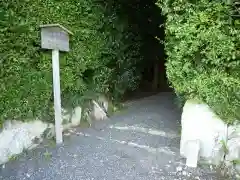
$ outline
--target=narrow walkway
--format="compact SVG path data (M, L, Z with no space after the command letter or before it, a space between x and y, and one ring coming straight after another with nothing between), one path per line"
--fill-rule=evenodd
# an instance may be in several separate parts
M179 144L180 138L179 129L180 113L174 104L174 96L169 93L163 93L161 94L129 103L129 108L111 118L110 120L96 123L93 128L85 129L74 129L66 133L63 146L59 147L53 147L48 143L48 147L42 146L31 152L27 152L10 163L6 164L5 168L0 169L0 180L97 180L195 180L217 180L226 179L217 176L217 174L206 169L204 167L196 169L189 169L184 166L184 159L179 156Z

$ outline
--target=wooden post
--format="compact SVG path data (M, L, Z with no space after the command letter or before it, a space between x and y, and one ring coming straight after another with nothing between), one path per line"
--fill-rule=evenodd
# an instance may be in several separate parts
M44 49L48 49L52 50L52 60L53 82L54 101L55 121L55 125L56 143L60 145L63 141L62 130L62 117L61 110L62 112L61 105L61 98L60 81L60 77L59 56L59 51L69 52L69 33L70 35L74 34L64 27L58 24L48 24L46 25L41 25L41 47Z
M59 51L57 50L52 50L52 61L53 79L53 84L54 98L54 102L55 120L55 125L56 139L56 143L59 144L63 142L62 133L62 123L61 106L61 99L60 82L60 78L59 55Z

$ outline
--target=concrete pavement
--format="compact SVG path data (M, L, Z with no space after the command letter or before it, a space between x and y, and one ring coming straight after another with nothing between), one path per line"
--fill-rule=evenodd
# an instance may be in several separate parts
M117 114L106 121L95 123L92 128L85 129L77 128L71 130L65 133L63 145L58 147L46 142L33 151L24 153L12 161L6 164L5 168L0 169L0 180L98 180L198 180L227 180L216 172L204 166L196 169L187 168L184 164L185 160L179 155L179 149L180 133L179 135L181 113L174 103L174 96L170 93L161 93L161 94L128 103L129 108Z

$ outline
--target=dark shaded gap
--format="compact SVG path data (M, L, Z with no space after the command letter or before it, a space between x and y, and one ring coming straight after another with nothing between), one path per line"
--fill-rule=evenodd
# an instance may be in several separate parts
M164 36L165 38L164 29L164 18L161 14L161 9L155 4L156 0L143 1L137 0L133 0L129 1L121 1L122 7L125 11L128 17L129 24L130 24L135 32L139 34L142 40L141 53L144 59L138 63L137 69L141 71L141 80L137 89L133 91L126 91L124 99L129 99L147 96L155 94L161 92L171 91L166 76L166 71L165 66L166 56L164 52L164 44L159 41L164 42Z

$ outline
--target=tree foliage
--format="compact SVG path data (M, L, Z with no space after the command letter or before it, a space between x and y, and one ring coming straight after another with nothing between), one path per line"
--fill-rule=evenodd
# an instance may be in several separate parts
M2 0L0 3L0 90L0 120L9 118L20 119L30 119L48 114L52 114L52 81L51 52L40 49L40 24L46 24L59 23L71 30L74 34L71 38L70 46L72 50L68 53L61 53L60 59L61 75L61 88L63 101L63 105L69 105L74 106L80 103L80 97L88 96L92 93L101 93L108 94L112 97L117 98L127 90L136 88L139 78L139 74L135 67L136 63L142 59L139 53L140 43L140 37L131 30L127 21L123 18L117 15L118 4L111 4L104 1L86 0L69 0L65 1L53 0Z
M237 15L236 4L222 1L210 0L201 0L197 1L193 0L159 0L158 5L162 8L163 13L166 17L165 29L166 37L165 48L168 57L166 65L168 78L177 93L181 95L185 98L196 98L201 100L214 109L217 114L229 123L233 123L236 119L240 120L240 21Z

